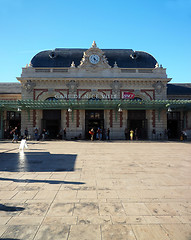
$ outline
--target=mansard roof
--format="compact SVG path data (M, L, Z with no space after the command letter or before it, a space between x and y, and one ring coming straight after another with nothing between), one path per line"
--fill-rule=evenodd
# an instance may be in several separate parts
M181 83L173 84L169 83L171 84L167 84L167 95L180 95L178 96L183 95L190 95L191 97L191 85L189 82L188 84L184 83L180 84Z
M31 66L35 68L42 67L54 68L57 67L70 67L73 61L74 61L75 65L76 66L80 65L80 62L83 56L83 54L87 49L62 48L58 48L54 50L50 50L42 51L38 53L32 58L31 62ZM131 49L102 49L107 59L110 66L113 67L116 61L118 67L121 68L155 68L155 66L157 62L155 58L151 55L148 53L140 51L134 51Z

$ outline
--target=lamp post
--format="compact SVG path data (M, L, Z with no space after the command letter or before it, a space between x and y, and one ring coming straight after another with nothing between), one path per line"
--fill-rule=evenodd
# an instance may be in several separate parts
M68 111L70 113L72 113L72 123L74 119L74 117L72 107L71 109L69 106Z
M118 110L118 112L122 112L122 108L119 107Z

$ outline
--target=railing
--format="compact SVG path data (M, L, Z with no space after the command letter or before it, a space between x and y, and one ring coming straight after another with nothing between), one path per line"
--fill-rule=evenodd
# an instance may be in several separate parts
M35 68L35 72L39 72L37 73L42 72L58 72L56 73L61 72L68 72L68 68Z

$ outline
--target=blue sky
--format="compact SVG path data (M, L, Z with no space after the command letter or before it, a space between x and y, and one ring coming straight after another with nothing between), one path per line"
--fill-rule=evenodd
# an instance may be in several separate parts
M87 0L82 1L74 0L6 0L0 0L0 44L1 48L0 69L0 82L17 82L16 77L20 76L23 67L28 64L34 55L43 50L59 48L89 48L94 40L95 40L99 48L124 48L147 52L154 56L159 63L163 65L167 70L168 77L173 78L172 83L191 83L191 0L162 0L158 1L152 0L99 0L95 1Z

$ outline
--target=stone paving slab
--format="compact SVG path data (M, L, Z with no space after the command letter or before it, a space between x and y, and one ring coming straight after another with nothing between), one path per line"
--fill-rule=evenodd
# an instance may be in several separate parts
M23 152L18 152L19 143L0 142L0 239L29 240L65 239L70 240L124 240L191 240L191 142L131 142L127 141L95 142L81 141L77 142L57 141L32 142L28 143L29 149Z

